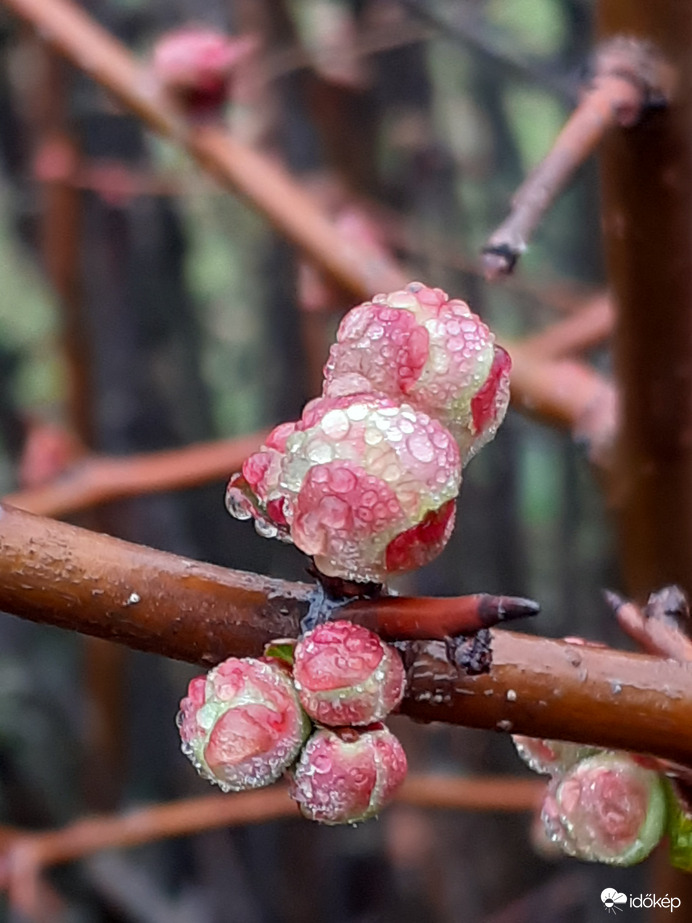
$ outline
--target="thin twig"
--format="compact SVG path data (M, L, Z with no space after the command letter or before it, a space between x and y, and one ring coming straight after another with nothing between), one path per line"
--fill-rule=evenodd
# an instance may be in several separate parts
M589 350L603 343L611 334L615 319L612 303L607 294L600 294L590 299L579 309L569 316L551 324L544 329L521 339L521 346L543 360L558 359Z
M624 599L611 591L606 591L605 596L614 611L620 628L645 651L650 654L673 659L683 662L692 662L692 641L672 619L664 617L653 606L639 607L636 603Z
M266 432L194 445L180 449L160 451L121 458L98 456L87 457L47 484L9 494L1 499L10 505L39 515L62 517L114 500L155 492L188 488L226 477L241 467L244 459L261 445ZM508 345L513 359L512 380L512 399L515 407L543 421L571 430L575 437L589 446L590 457L596 463L605 467L616 424L615 393L611 385L598 373L587 365L569 361L544 361L534 356L532 351L518 343Z
M376 26L360 31L352 50L354 55L359 58L369 57L389 51L428 41L434 34L434 30L409 19L403 18L395 23L389 23L384 26ZM265 65L265 80L270 81L286 77L299 70L313 67L313 61L309 53L299 46L295 46L268 52Z
M453 18L440 16L429 4L418 0L399 0L400 4L418 18L428 23L445 37L460 42L487 60L504 68L511 74L536 83L569 102L573 102L576 96L577 86L570 77L557 74L545 66L517 54L509 48L509 41L500 42L497 35L493 36L477 15L464 6L455 4Z
M631 127L638 122L645 108L653 102L660 103L662 99L659 70L653 66L650 50L633 40L619 40L602 48L596 58L594 77L546 157L519 188L514 196L510 215L490 237L483 251L483 266L486 277L491 280L511 273L543 215L579 167L600 143L607 132L614 127Z
M92 456L84 459L47 484L7 495L2 499L12 506L37 514L59 518L104 503L129 497L158 492L190 488L218 479L226 478L241 467L246 457L259 448L267 434L265 431L235 438L196 444L180 449L167 450L124 457Z
M18 830L2 844L4 875L0 875L0 888L7 883L2 879L12 872L13 854L22 854L22 865L30 855L35 869L68 863L105 849L132 848L159 840L190 835L218 828L260 823L284 817L295 817L299 814L297 804L289 798L286 786L280 784L262 790L228 795L214 794L134 809L122 814L90 817L76 821L61 829L36 832ZM405 804L437 809L516 812L531 811L540 801L544 785L540 780L499 776L463 777L447 775L421 775L411 774L397 794L397 800Z
M612 447L617 433L619 418L617 393L613 384L586 364L567 359L542 361L535 359L532 350L525 350L521 343L510 346L513 365L512 372L513 406L538 419L570 430L575 438L586 446L591 461L605 471L610 467Z
M465 253L456 242L450 242L449 236L411 221L409 217L379 203L368 201L367 208L374 213L378 223L384 230L387 241L401 251L419 258L429 259L434 255L435 262L469 275L483 277L482 267L477 256ZM504 288L527 298L552 311L570 313L580 310L586 301L595 296L593 292L582 290L577 282L538 283L521 276L509 276L504 284Z

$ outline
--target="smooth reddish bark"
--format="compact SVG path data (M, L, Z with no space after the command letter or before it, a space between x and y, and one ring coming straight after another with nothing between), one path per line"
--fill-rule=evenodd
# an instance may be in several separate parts
M208 667L228 656L257 656L271 638L297 635L300 618L306 613L310 587L200 563L0 506L0 608L33 621L56 625ZM515 732L540 737L556 737L648 752L677 762L692 764L692 665L499 631L492 632L494 660L490 674L469 677L449 665L443 642L414 642L407 646L408 690L401 711L421 721L439 721Z

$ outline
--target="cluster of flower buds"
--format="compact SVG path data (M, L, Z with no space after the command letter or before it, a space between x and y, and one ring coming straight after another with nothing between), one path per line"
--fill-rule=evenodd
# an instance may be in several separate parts
M267 786L287 772L291 793L305 817L328 824L356 823L374 816L390 799L407 774L406 756L398 739L381 722L400 703L406 685L401 656L375 634L346 620L320 624L294 645L269 645L265 658L227 659L205 676L195 677L190 683L187 697L182 700L178 720L183 749L201 776L230 792Z
M412 282L405 290L378 296L348 312L342 321L325 370L322 396L307 404L299 421L277 426L260 450L246 460L241 473L231 478L226 495L229 511L238 518L253 518L260 534L286 539L314 558L316 567L327 576L363 582L384 582L388 576L426 564L441 551L451 534L462 468L469 458L494 436L508 405L510 360L486 325L461 300L449 299L445 292Z
M534 739L515 735L514 740L518 753L533 770L551 776L542 805L541 818L547 839L569 855L583 860L628 867L645 859L660 841L665 831L667 815L665 789L659 772L648 766L646 760L628 753L603 750L574 743Z

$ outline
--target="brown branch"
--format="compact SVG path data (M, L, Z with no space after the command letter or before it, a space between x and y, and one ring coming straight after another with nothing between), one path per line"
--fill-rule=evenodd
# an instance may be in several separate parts
M365 207L375 215L379 225L384 229L387 242L401 251L419 258L434 259L437 264L458 270L465 274L484 278L479 258L461 250L458 242L450 242L449 236L425 226L419 226L408 217L392 208L368 201ZM536 282L525 277L511 275L504 281L503 287L552 311L563 313L578 311L595 294L574 281L554 283Z
M61 829L35 832L14 829L2 842L4 860L0 869L0 887L5 886L14 866L33 866L34 871L74 861L104 849L137 847L157 840L190 835L217 828L258 823L298 815L298 808L283 784L261 790L230 795L213 794L132 810L122 814L91 817L74 822ZM540 801L544 785L539 779L502 776L485 776L474 778L445 775L414 775L408 777L395 798L399 802L420 807L458 810L520 812L532 811Z
M550 152L517 191L512 201L512 210L509 216L491 236L483 250L483 265L486 277L490 280L511 273L543 215L572 177L575 171L598 146L607 132L616 126L629 127L637 123L654 94L660 102L660 76L655 70L648 49L633 40L617 40L601 49L597 57L594 78L585 91L580 102L559 134Z
M32 620L118 641L136 648L208 666L230 656L257 656L271 638L296 635L300 619L306 612L309 587L199 563L0 506L0 609ZM415 642L407 646L409 684L401 712L423 721L435 720L543 737L583 741L607 747L644 751L681 763L692 763L692 670L686 665L640 655L587 647L493 630L493 667L488 675L468 677L449 665L442 642Z
M213 794L159 805L140 808L119 815L97 816L79 820L60 829L34 833L16 829L7 832L0 845L0 889L8 890L14 908L30 910L42 905L44 889L39 876L46 868L79 860L102 850L131 848L164 839L192 835L204 831L298 816L298 808L283 784L261 790L228 795ZM522 812L533 811L541 801L544 785L540 780L495 776L472 778L443 775L410 775L397 793L396 800L405 804L434 809L484 811Z
M101 456L88 456L47 484L6 495L3 500L12 506L43 516L64 517L107 502L148 493L189 488L226 477L240 468L245 458L259 447L267 433L261 432L231 439L198 444L179 449L161 451L120 458ZM514 406L542 420L571 430L578 439L588 442L593 460L599 463L606 457L616 426L615 397L611 386L594 370L582 363L538 359L522 344L507 344L513 357L512 396Z
M396 796L396 800L405 804L428 808L473 811L524 812L535 810L542 800L545 784L542 780L531 778L516 778L508 776L490 776L468 777L428 774L411 774L406 780Z
M512 403L515 408L542 421L570 430L575 438L586 443L591 461L603 467L609 467L611 448L618 428L618 403L616 391L612 383L586 364L571 360L539 360L521 344L512 344L510 348L512 359Z
M633 602L623 599L616 594L608 591L605 597L614 610L620 628L645 651L650 654L673 659L684 662L692 662L692 641L675 622L650 603L643 609Z
M589 350L603 343L612 334L615 318L612 303L607 294L600 294L587 301L584 306L565 318L551 324L543 330L521 339L521 347L544 360L559 359Z
M11 505L36 514L54 517L62 517L103 503L143 494L190 488L218 479L226 478L241 467L245 458L259 448L267 434L265 431L229 439L196 444L183 448L122 457L92 456L84 459L47 484L7 495L2 499Z

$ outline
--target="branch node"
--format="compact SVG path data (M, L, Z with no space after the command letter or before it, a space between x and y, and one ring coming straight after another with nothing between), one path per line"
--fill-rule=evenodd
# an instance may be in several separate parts
M646 110L666 104L673 90L673 73L652 45L631 38L617 37L600 47L595 54L591 78L586 84L579 103L556 139L552 149L518 189L512 201L512 209L508 217L490 237L482 252L482 269L487 280L492 281L511 273L544 214L571 179L577 169L600 143L607 132L614 127L628 128L637 124Z

